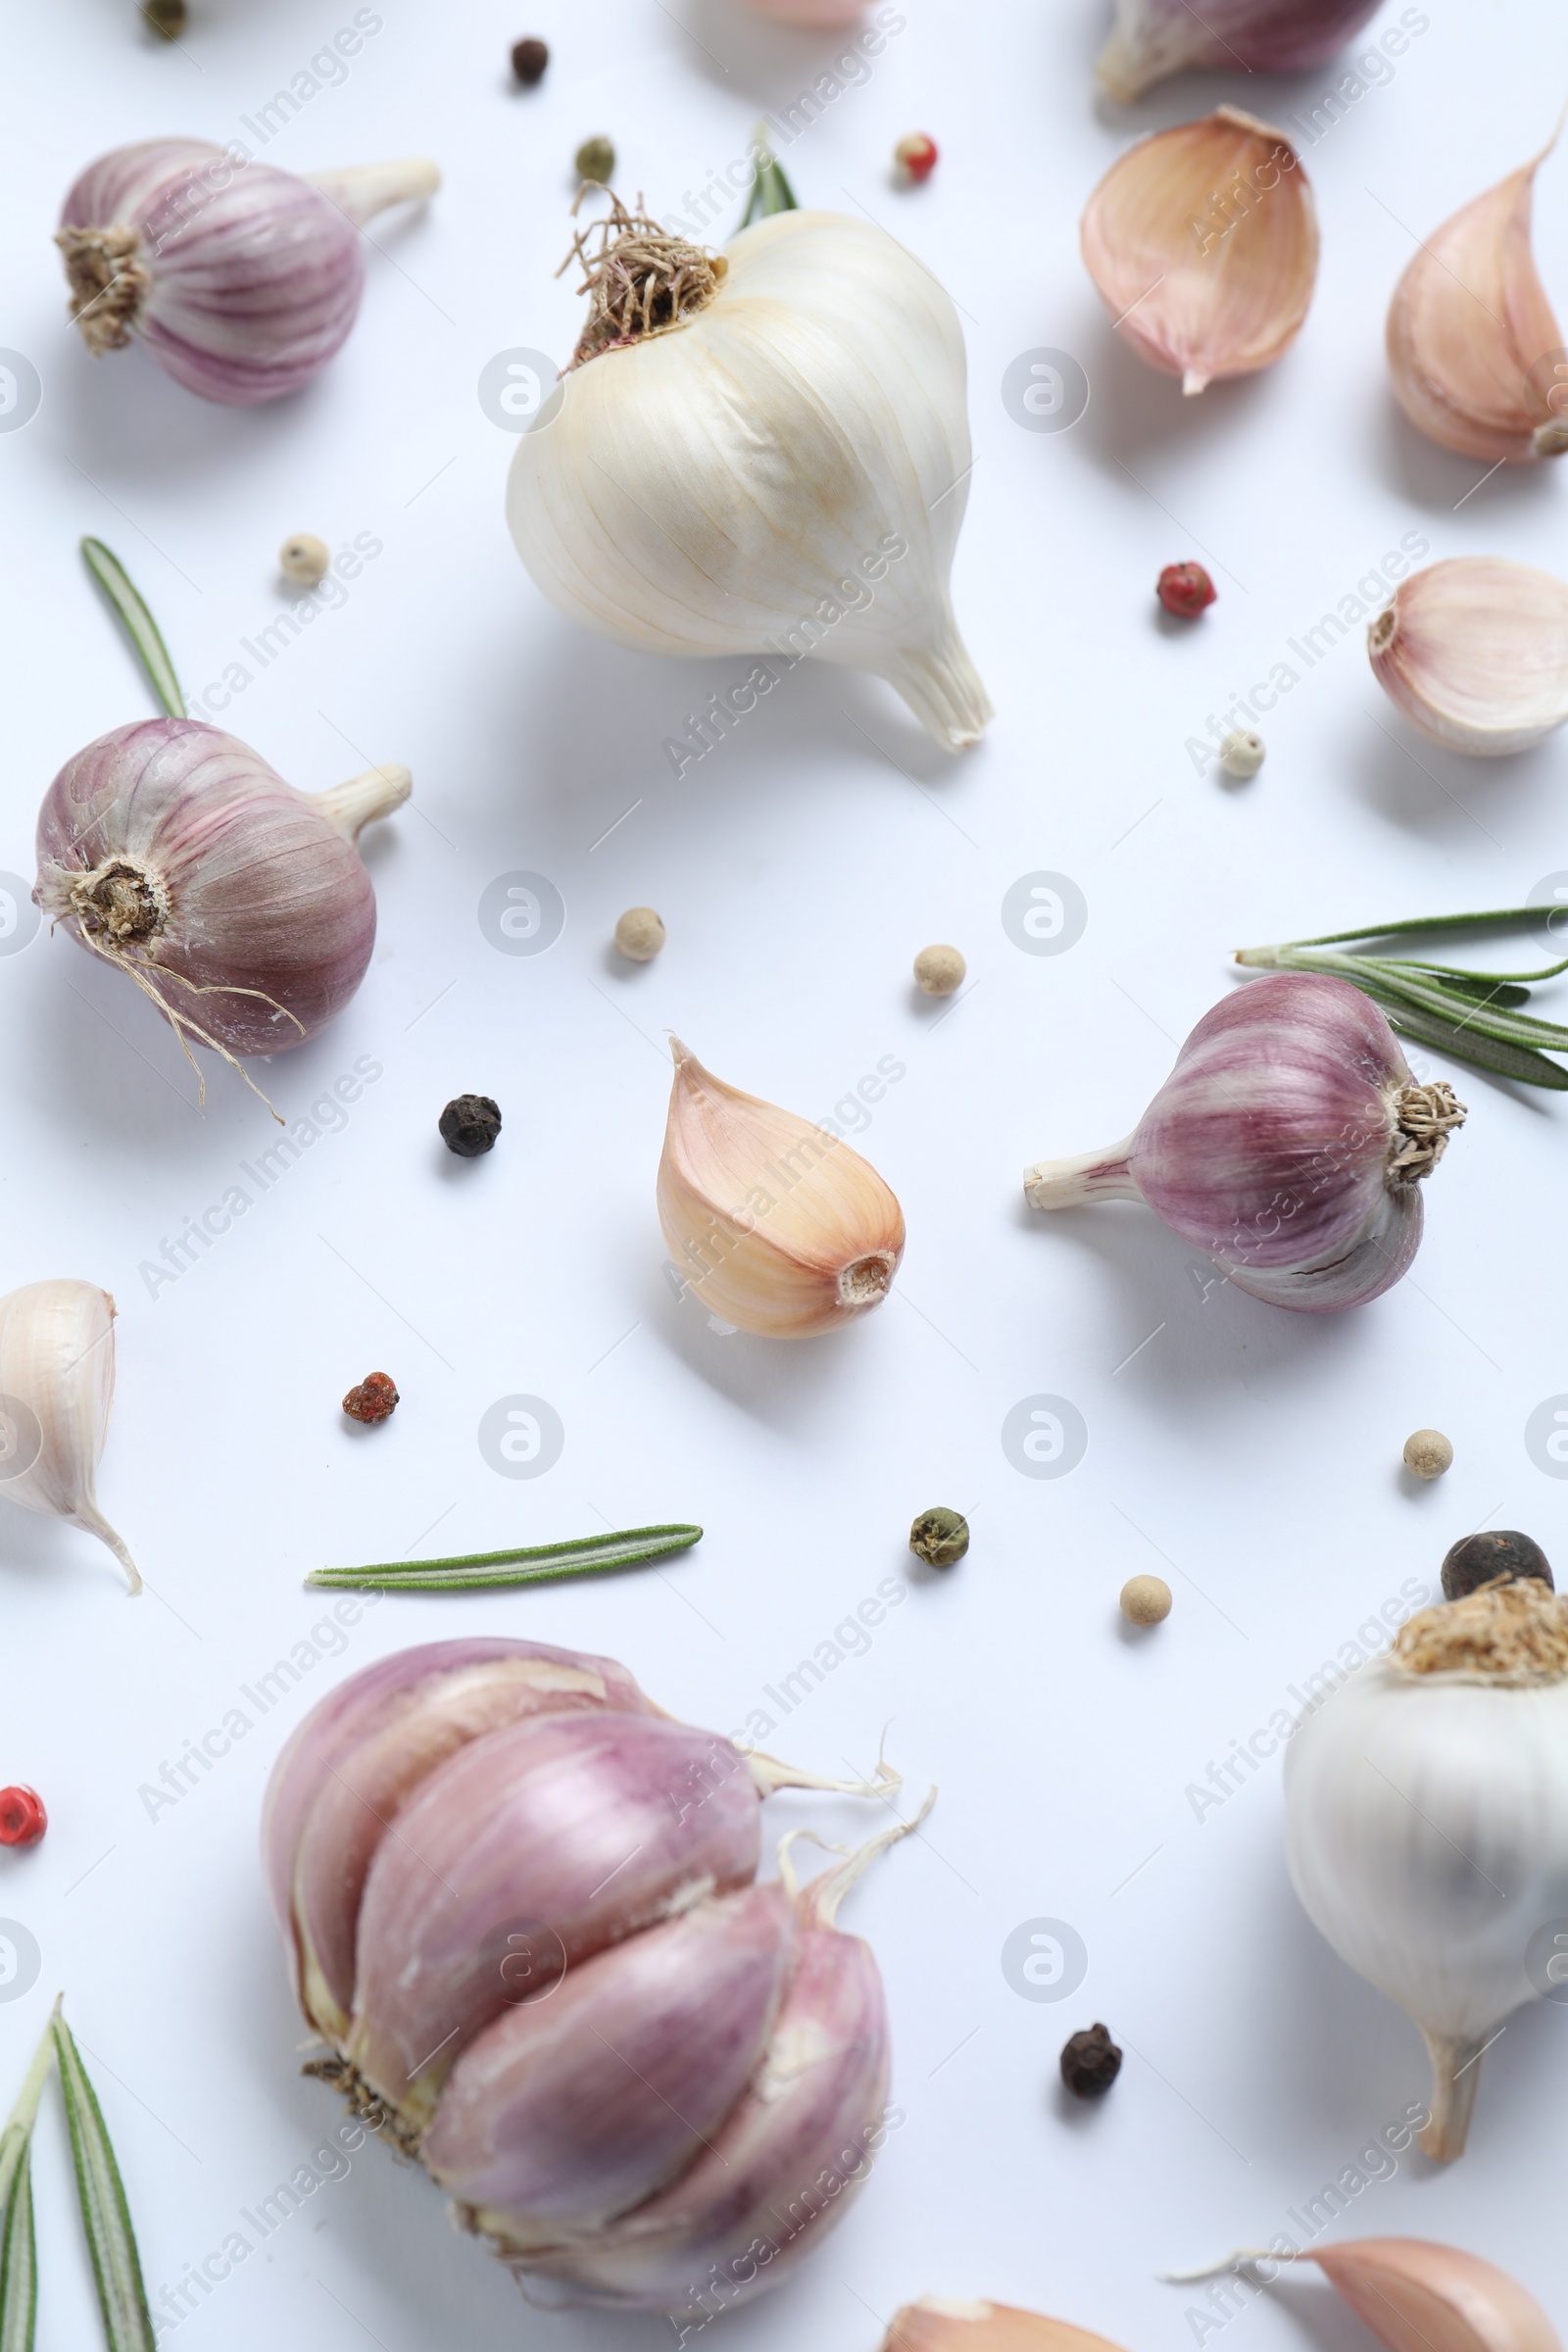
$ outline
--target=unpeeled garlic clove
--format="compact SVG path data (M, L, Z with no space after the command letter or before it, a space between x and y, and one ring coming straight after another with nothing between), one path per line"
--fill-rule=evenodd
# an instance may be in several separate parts
M1160 80L1193 66L1277 72L1299 71L1325 62L1371 18L1381 0L1207 0L1200 12L1186 0L1117 0L1113 31L1096 66L1097 78L1107 95L1124 102L1136 99Z
M1371 2331L1392 2352L1562 2352L1558 2336L1544 2308L1515 2278L1485 2259L1440 2242L1408 2238L1368 2238L1312 2250L1278 2247L1239 2252L1217 2267L1221 2271L1288 2261L1314 2262Z
M115 1380L114 1302L107 1293L83 1281L62 1279L34 1283L0 1298L0 1496L35 1511L60 1517L99 1537L125 1569L132 1593L141 1591L141 1579L125 1544L97 1508L93 1475L103 1450Z
M1477 757L1500 757L1528 750L1568 720L1568 585L1554 576L1503 558L1457 558L1431 564L1399 584L1392 602L1369 625L1368 650L1374 673L1392 700L1426 735L1450 749Z
M927 2297L897 2312L880 2352L1117 2352L1117 2348L1099 2335L1016 2307Z
M1544 153L1458 211L1420 245L1395 290L1387 322L1387 350L1394 391L1406 416L1426 436L1456 453L1490 461L1528 462L1568 452L1568 364L1559 327L1538 274L1531 244L1532 190Z
M1155 134L1128 151L1102 178L1085 209L1080 232L1084 262L1118 329L1148 365L1182 378L1184 393L1195 394L1216 379L1254 371L1275 363L1298 333L1312 297L1318 259L1318 233L1311 190L1295 150L1283 133L1242 111L1224 107L1204 119Z
M818 1126L719 1081L675 1039L675 1073L657 1190L662 1235L678 1270L703 1304L724 1322L761 1336L792 1338L821 1333L852 1319L886 1297L904 1250L906 1225L896 1198L874 1169L843 1141Z

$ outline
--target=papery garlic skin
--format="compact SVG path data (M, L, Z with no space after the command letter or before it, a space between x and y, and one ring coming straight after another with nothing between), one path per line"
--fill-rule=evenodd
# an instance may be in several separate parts
M880 2352L1119 2352L1107 2339L1064 2323L1014 2307L985 2302L964 2302L930 2296L896 2313Z
M199 140L156 139L114 150L83 171L64 201L59 235L73 288L73 314L94 353L124 346L134 329L171 376L203 397L230 405L255 405L289 394L314 377L342 345L354 323L365 284L359 227L389 204L429 196L441 183L438 169L424 159L301 177Z
M1525 1967L1531 1937L1540 1927L1568 1914L1568 1674L1523 1686L1472 1672L1404 1673L1396 1660L1367 1663L1304 1713L1286 1751L1286 1854L1296 1890L1313 1924L1349 1967L1403 2006L1424 2034L1436 2078L1432 2121L1420 2141L1426 2154L1447 2161L1462 2153L1486 2042L1515 2009L1540 1995ZM1470 1607L1484 1595L1471 1595L1412 1619L1399 1638ZM1568 1615L1543 1587L1537 1608Z
M1085 264L1119 332L1149 366L1181 378L1184 394L1198 394L1213 381L1257 370L1276 363L1299 332L1313 294L1320 246L1313 198L1298 154L1283 132L1237 109L1222 107L1206 118L1152 135L1124 154L1098 184L1082 216L1081 244Z
M1408 2238L1381 2238L1330 2245L1296 2258L1314 2261L1348 2305L1391 2352L1410 2352L1414 2342L1425 2352L1562 2352L1558 2335L1544 2308L1517 2279L1483 2258L1444 2243Z
M814 1336L855 1319L887 1296L905 1247L905 1224L897 1199L873 1168L845 1143L812 1123L717 1080L675 1039L675 1071L658 1183L659 1217L665 1242L678 1272L710 1313L742 1330L776 1339Z
M141 1591L141 1578L123 1542L98 1510L93 1477L104 1446L115 1380L114 1302L108 1294L85 1281L59 1279L34 1283L0 1298L0 1497L39 1513L62 1518L100 1538L124 1568L132 1594Z
M1185 0L1115 0L1114 28L1096 66L1097 78L1106 94L1125 103L1137 99L1157 82L1192 66L1256 72L1296 72L1327 62L1375 13L1382 0L1207 0L1199 13Z
M295 791L245 744L202 722L166 717L123 725L86 747L63 767L44 798L37 828L38 874L32 897L48 918L147 984L145 990L175 1022L234 1054L282 1053L319 1033L353 997L370 959L376 921L374 891L355 845L362 825L400 807L411 787L407 769L385 766L319 796Z
M865 12L867 0L747 0L747 4L754 13L790 27L806 30L844 30L859 23Z
M1174 1071L1130 1138L1106 1151L1040 1163L1024 1175L1031 1205L1054 1210L1102 1199L1143 1200L1182 1238L1210 1256L1235 1286L1270 1303L1309 1312L1335 1311L1374 1299L1400 1278L1414 1257L1422 1231L1421 1184L1464 1114L1446 1086L1417 1086L1389 1024L1371 1001L1347 982L1327 975L1278 972L1237 991L1206 1014L1185 1041Z
M1505 558L1472 557L1444 560L1408 576L1368 628L1368 652L1375 676L1397 708L1432 740L1471 757L1506 757L1532 748L1568 720L1568 582Z
M1531 242L1533 189L1542 155L1467 205L1421 242L1397 283L1387 319L1387 350L1393 387L1401 409L1418 429L1442 446L1474 459L1527 463L1568 451L1568 363L1562 363L1562 335L1537 271Z
M956 627L948 586L971 467L962 333L952 302L922 263L870 222L801 210L764 219L731 240L716 294L687 322L576 365L517 447L508 486L508 519L519 554L541 591L575 619L621 644L666 655L772 654L788 665L805 655L872 671L893 685L936 738L955 751L979 741L992 709Z

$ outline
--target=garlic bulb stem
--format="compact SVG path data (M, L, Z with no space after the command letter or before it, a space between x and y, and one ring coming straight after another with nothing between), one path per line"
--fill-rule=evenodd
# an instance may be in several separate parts
M301 175L307 184L316 188L348 215L358 228L384 211L400 203L424 201L438 192L443 182L440 167L429 158L405 158Z
M1423 2154L1436 2161L1451 2162L1463 2153L1480 2078L1480 2061L1487 2042L1422 2029L1433 2074L1431 2120L1418 2140Z
M412 789L412 772L402 765L388 764L368 770L321 794L304 796L318 815L349 843L356 843L360 832L367 823L391 814L409 799Z
M1119 1143L1103 1150L1043 1160L1025 1171L1024 1188L1026 1200L1034 1207L1045 1209L1068 1207L1107 1200L1141 1200L1143 1196L1132 1173L1131 1162L1137 1140L1136 1130Z

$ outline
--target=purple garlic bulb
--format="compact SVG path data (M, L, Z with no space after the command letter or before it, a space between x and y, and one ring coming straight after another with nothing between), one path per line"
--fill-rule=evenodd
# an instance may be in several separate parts
M1363 1303L1393 1287L1413 1261L1422 1232L1422 1185L1466 1114L1446 1083L1416 1083L1383 1012L1355 987L1329 974L1278 973L1241 988L1206 1014L1184 1043L1175 1069L1130 1137L1104 1151L1041 1163L1025 1172L1025 1196L1032 1205L1050 1210L1111 1198L1144 1200L1183 1239L1211 1257L1237 1287L1268 1302L1320 1313Z
M353 1678L305 1719L274 1769L264 1814L263 1850L304 2014L331 2054L311 2064L452 2195L458 2216L523 2278L566 2298L705 2315L766 2287L817 2241L865 2179L886 2132L889 2037L881 1982L869 1948L834 1926L841 1898L874 1853L907 1833L902 1823L801 1889L786 1854L779 1881L757 1885L761 1802L774 1788L817 1787L884 1795L898 1784L882 1767L874 1784L825 1783L665 1717L612 1660L499 1638L440 1643L401 1653Z
M202 397L231 405L252 406L287 394L313 378L344 342L356 318L365 281L359 228L389 205L426 198L440 186L440 170L425 159L413 159L299 177L204 141L173 138L138 142L101 157L80 174L66 198L56 238L65 258L74 317L94 356L125 346L136 331L170 374Z
M314 1036L345 1007L365 975L375 938L376 916L373 888L355 845L363 825L399 808L412 788L408 770L394 765L372 770L329 792L310 796L289 786L243 743L202 722L163 717L121 726L74 755L49 787L38 817L34 900L52 923L63 924L87 948L126 972L182 1036L215 1046L228 1056L281 1052Z
M1113 33L1097 63L1097 76L1105 94L1122 101L1135 100L1157 82L1192 66L1247 72L1294 72L1324 64L1374 15L1381 0L1208 0L1197 10L1186 0L1116 0Z

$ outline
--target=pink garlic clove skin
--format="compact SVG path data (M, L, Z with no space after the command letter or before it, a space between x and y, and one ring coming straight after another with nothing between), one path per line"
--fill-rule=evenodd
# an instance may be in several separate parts
M464 2051L445 2086L419 2153L428 2170L463 2207L494 2210L511 2246L547 2245L564 2233L598 2231L687 2169L720 2130L761 2061L796 1959L796 1909L775 1882L712 1900L600 1952L565 1977L549 1996L507 2010Z
M1300 2257L1314 2262L1378 2339L1394 2352L1561 2352L1560 2340L1544 2309L1517 2280L1485 2259L1440 2242L1406 2238L1352 2240Z
M741 2102L708 2149L677 2182L595 2235L563 2239L548 2250L508 2249L502 2215L485 2213L481 2225L529 2284L548 2278L572 2298L710 2318L773 2285L821 2240L863 2184L888 2132L889 2030L882 1983L870 1948L858 1937L803 1923L799 1965L760 2068Z
M1294 72L1325 63L1374 16L1381 0L1208 0L1197 11L1185 0L1116 0L1114 30L1097 65L1097 78L1107 95L1125 102L1135 100L1159 81L1192 66L1253 72Z
M320 186L261 162L240 163L225 150L197 139L154 139L119 149L89 165L70 190L60 215L75 313L89 346L96 352L123 346L133 327L165 369L191 392L226 405L256 405L286 395L312 379L339 349L354 324L365 284L359 225L385 205L430 194L440 181L434 167L420 162L321 176ZM96 295L71 250L73 231L117 240L100 271L111 283Z
M1466 756L1500 759L1532 749L1568 720L1568 582L1507 558L1463 557L1441 560L1410 575L1368 628L1368 653L1375 677L1397 709L1430 739Z
M1243 987L1204 1016L1182 1047L1176 1068L1130 1138L1107 1152L1041 1164L1026 1175L1026 1196L1037 1207L1060 1207L1101 1199L1142 1199L1184 1240L1212 1257L1237 1287L1270 1303L1305 1312L1337 1311L1380 1297L1407 1270L1420 1241L1423 1211L1418 1180L1442 1153L1441 1139L1418 1165L1406 1165L1412 1128L1431 1108L1382 1012L1351 984L1330 975L1279 972ZM1442 1132L1464 1116L1445 1088L1436 1111Z
M411 788L407 769L386 767L320 796L305 795L283 782L254 751L216 728L188 719L162 717L120 727L86 747L63 767L45 795L37 825L35 902L51 921L81 937L81 917L74 901L99 877L120 873L139 892L143 905L120 939L116 959L145 971L161 998L232 1054L285 1052L320 1032L353 998L368 964L376 930L375 892L355 845L362 825L401 805ZM94 911L95 937L113 941Z
M747 0L754 13L796 29L828 31L845 30L859 23L865 12L867 0Z
M491 1733L460 1750L421 1784L376 1850L361 1903L354 2020L344 2053L369 2084L416 2128L422 2128L462 2048L509 2005L524 1973L540 1988L607 1944L754 1878L760 1853L760 1791L737 1749L719 1737L656 1717L610 1714L547 1717Z
M649 1708L629 1677L608 1660L589 1660L519 1643L490 1660L431 1676L385 1713L378 1729L368 1732L326 1772L299 1833L292 1862L293 1921L300 1963L302 2007L329 2041L340 2046L349 2029L354 1990L359 1911L371 1861L395 1814L429 1774L466 1743L504 1726L549 1714Z

